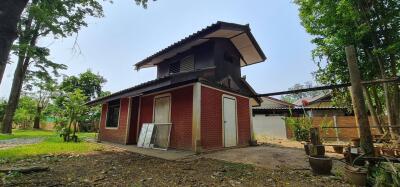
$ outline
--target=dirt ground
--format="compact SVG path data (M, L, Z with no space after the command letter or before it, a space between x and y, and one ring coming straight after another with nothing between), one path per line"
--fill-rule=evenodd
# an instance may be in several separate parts
M272 169L244 164L221 161L209 158L205 158L201 155L178 161L170 161L129 152L118 149L107 148L105 151L82 155L56 155L40 156L9 163L1 163L2 167L31 166L49 166L49 171L26 174L13 173L7 174L3 174L0 186L349 186L338 177L334 176L314 176L309 169L298 169L278 168Z

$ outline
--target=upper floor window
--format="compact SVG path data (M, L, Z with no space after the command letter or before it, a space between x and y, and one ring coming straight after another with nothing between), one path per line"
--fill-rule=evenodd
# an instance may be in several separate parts
M192 55L186 57L181 60L180 68L181 72L185 72L194 71L194 56Z
M192 55L190 55L177 62L171 63L169 66L169 73L172 74L182 72L187 72L194 71L194 56Z
M118 127L119 117L120 104L120 100L117 100L109 102L108 107L107 116L106 127L113 128L114 128Z
M171 63L169 66L169 73L171 74L175 73L179 73L180 71L180 62L173 62L175 63Z

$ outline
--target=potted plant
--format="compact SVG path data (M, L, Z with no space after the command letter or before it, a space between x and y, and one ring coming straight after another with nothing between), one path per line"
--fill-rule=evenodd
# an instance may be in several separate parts
M345 177L347 181L356 186L366 186L367 182L367 169L363 167L356 167L348 165L346 165L345 168Z
M293 111L289 110L290 114L290 116L284 118L285 122L292 131L296 141L303 141L304 149L306 154L309 155L309 153L310 147L309 149L310 141L309 132L312 125L312 121L310 117L304 115L301 117L294 117L292 116L292 112Z

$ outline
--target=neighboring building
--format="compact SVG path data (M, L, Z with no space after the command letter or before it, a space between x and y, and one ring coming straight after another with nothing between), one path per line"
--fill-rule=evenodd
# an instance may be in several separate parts
M307 98L301 99L297 101L293 104L277 99L270 97L263 97L262 99L263 101L261 105L253 107L253 121L254 133L256 137L260 137L265 136L277 138L287 138L288 134L287 127L285 121L285 117L291 116L296 117L306 114L311 117L324 117L343 116L347 115L346 108L334 107L331 100L333 95L329 94L326 94L312 98Z
M258 106L253 107L253 124L254 134L257 139L261 138L265 136L269 137L286 139L287 135L286 126L284 118L286 116L290 116L290 110L295 109L296 105L271 97L262 97L263 102Z
M136 64L136 69L151 67L157 67L157 79L129 88L89 102L88 105L102 104L102 110L99 134L100 140L114 142L122 144L136 144L143 124L150 123L155 123L159 125L167 124L170 128L169 140L166 147L185 150L200 151L227 147L248 145L252 136L251 107L260 104L261 100L241 75L241 67L263 62L266 58L250 31L249 25L244 25L222 22L218 22L181 40L145 59Z
M347 114L346 108L334 106L332 100L332 94L330 93L325 93L327 94L322 94L315 97L310 98L306 98L300 99L293 103L299 108L303 108L307 111L309 116L314 117L335 116L343 116Z

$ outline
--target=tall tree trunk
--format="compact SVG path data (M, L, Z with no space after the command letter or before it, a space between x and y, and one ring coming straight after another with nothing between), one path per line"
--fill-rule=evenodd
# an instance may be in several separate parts
M19 100L22 87L25 76L29 63L30 58L25 56L20 56L15 70L13 82L9 98L5 112L3 122L2 133L11 134L12 132L12 125L13 119Z
M392 113L394 112L392 106L392 99L390 89L388 85L388 83L383 83L383 88L385 101L385 105L387 113L389 129L391 137L394 138L395 136L394 130L391 126L396 124L396 116ZM370 6L372 6L371 1L356 1L358 2L359 12L362 16L363 20L363 24L367 24L371 28L375 28L371 22L371 18L373 18L372 13L373 8ZM387 74L385 68L386 67L385 61L383 56L379 54L374 54L372 53L375 58L376 58L379 68L380 78L384 79L387 78ZM372 29L370 33L369 33L372 44L373 49L378 50L380 50L382 46L379 39L380 35L373 29Z
M40 129L40 121L41 117L42 107L38 105L36 109L36 112L34 122L33 128L36 129Z
M400 99L400 95L399 85L395 83L391 85L392 95L392 100L391 105L392 103L393 119L393 125L398 126L400 126L400 103L399 105ZM391 54L390 57L390 66L391 76L393 77L397 76L397 63L398 63L396 58L395 55ZM400 129L396 127L395 129L397 134L399 134L400 133Z
M1 84L4 73L9 56L11 47L13 43L17 37L17 24L20 19L21 14L27 4L28 0L1 0L0 3L0 84Z
M364 86L363 85L363 90L367 105L368 109L370 112L372 119L373 123L377 126L380 133L383 134L384 132L381 122L378 117L377 113L373 105L371 95L369 92L369 90Z
M380 97L379 97L377 89L378 87L378 85L375 85L371 87L371 91L372 97L373 97L375 102L375 106L379 120L384 127L382 128L386 131L389 131L389 128L384 126L386 125L386 119L383 108Z
M4 117L2 125L2 133L8 134L12 134L12 125L13 119L19 100L23 83L30 61L32 53L26 48L30 47L35 46L37 41L38 36L38 28L32 29L32 22L34 18L30 17L25 23L25 28L24 33L21 34L19 41L20 46L23 45L28 45L26 46L20 47L18 54L18 62L15 70L14 75L12 86L8 102L5 110Z
M3 122L2 133L11 134L12 132L12 125L13 119L16 109L18 105L20 95L27 68L29 63L29 57L20 56L14 75L13 83L12 86L7 106L5 110L5 112Z
M356 123L358 123L359 130L360 134L360 145L362 149L366 155L374 156L372 137L369 123L368 119L368 115L366 110L364 96L363 98L361 79L360 73L357 65L357 61L356 52L354 46L348 46L345 48L346 52L346 57L349 71L350 75L351 87L351 94L354 111L356 118Z

